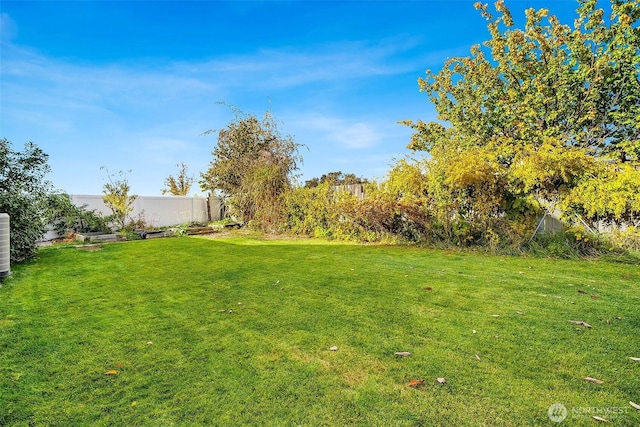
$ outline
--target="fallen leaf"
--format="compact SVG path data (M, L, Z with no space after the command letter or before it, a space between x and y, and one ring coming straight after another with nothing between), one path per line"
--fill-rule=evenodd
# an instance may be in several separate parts
M424 379L420 379L418 380L411 380L408 384L409 387L413 387L416 388L420 387L424 385Z
M525 274L525 273L521 271L517 273L520 274L522 274L520 275Z
M397 356L404 357L406 357L412 354L409 352L403 351L401 352L395 352L394 354Z
M631 401L629 401L629 404L635 409L640 411L640 405L637 404Z
M147 345L151 345L154 343L151 341L149 341L145 344Z
M332 346L331 348L330 346L330 351L337 351L338 349L338 347L336 346Z
M440 377L436 379L437 382L441 384L445 384L446 383L446 379L442 377Z
M543 297L547 297L547 295L545 294L538 294L538 296Z
M591 298L594 299L599 299L600 297L596 295L591 295Z
M619 316L616 317L617 320L621 320L623 318Z
M640 357L630 357L631 360L636 361L640 361Z
M587 294L587 292L583 290L579 290L581 289L577 290L577 292L583 294Z
M117 363L116 366L117 368L121 368L123 365L123 363L121 362Z
M478 332L475 330L472 331L474 335L475 334Z
M428 286L427 285L424 289L428 291L431 291L432 289L432 287Z
M592 416L594 420L607 423L610 422L606 419L598 416Z
M133 407L137 406L137 401L133 401L131 404L131 407Z
M220 310L217 311L221 313L228 311L225 309L222 309Z
M524 315L524 313L522 312L516 311L516 314L520 315Z
M104 373L107 375L117 375L118 372L115 370L109 370Z
M481 359L479 355L477 353L475 356L478 361L481 361Z
M496 318L500 316L498 314L494 314L494 315L491 316L494 317Z
M602 384L605 383L601 380L595 378L589 377L585 377L584 380L590 382L597 384Z
M575 324L583 326L587 328L591 328L591 325L590 325L583 321L579 321L571 320L570 322Z

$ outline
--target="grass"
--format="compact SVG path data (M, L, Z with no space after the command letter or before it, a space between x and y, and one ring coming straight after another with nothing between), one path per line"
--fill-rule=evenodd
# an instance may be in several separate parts
M627 403L640 403L640 364L628 357L640 357L640 270L637 265L602 262L500 257L408 247L362 246L313 240L265 241L240 238L225 239L181 238L106 244L96 251L64 247L41 250L38 261L16 266L0 290L0 425L32 426L109 425L189 426L196 425L477 425L500 426L553 425L546 412L557 401L568 409L567 425L591 425L595 414L623 426L640 426L640 414ZM406 386L413 379L425 379L421 389ZM593 328L573 324L569 320L584 320ZM583 380L592 376L605 382L599 385ZM412 352L407 358L393 355L397 351ZM435 382L437 377L446 377L446 385Z

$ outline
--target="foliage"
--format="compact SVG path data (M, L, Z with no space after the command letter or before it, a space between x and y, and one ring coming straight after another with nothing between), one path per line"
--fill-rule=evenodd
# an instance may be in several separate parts
M335 198L331 186L327 181L314 187L301 187L295 188L286 193L284 202L286 215L283 224L281 224L281 229L296 234L301 234L318 237L330 237L332 233L332 227L336 210L335 205Z
M596 0L580 1L579 16L572 28L562 23L546 9L528 9L525 29L517 29L509 11L502 1L496 2L496 10L500 16L494 20L486 5L476 4L488 21L491 38L484 47L473 46L470 57L449 59L439 73L427 72L427 77L419 79L420 88L428 94L442 120L451 123L448 129L438 123L405 122L417 131L410 145L413 149L430 151L434 147L458 138L468 147L475 146L489 147L501 156L503 164L510 165L523 147L535 153L547 139L559 141L566 147L580 148L591 154L606 155L624 162L636 160L640 130L637 125L640 91L638 83L640 34L637 30L640 8L637 0L624 2L612 0L609 26L603 17L604 12L596 7Z
M172 228L173 234L176 236L180 237L184 237L188 235L188 231L192 224L188 223L184 223Z
M469 242L487 243L487 235L497 235L497 241L520 242L532 225L539 206L551 211L558 206L580 213L592 220L602 217L619 222L637 218L640 213L638 198L638 170L640 166L640 102L640 4L638 0L625 1L611 0L609 20L594 0L580 0L574 27L564 25L546 9L527 9L524 29L516 28L510 12L501 0L495 4L497 18L490 13L487 5L475 4L487 20L491 39L482 46L472 46L470 57L450 58L439 72L427 71L426 77L419 80L420 89L427 93L438 114L438 122L408 121L401 122L416 130L407 148L429 152L431 157L427 165L427 191L435 218L442 227L444 239L462 244Z
M326 182L333 186L359 184L368 182L366 178L358 177L354 174L351 173L345 174L339 171L337 172L331 172L323 175L319 178L313 178L310 180L305 181L305 187L310 188L318 187L317 186Z
M131 230L145 230L153 228L149 223L146 218L146 214L143 208L138 214L136 218L130 218L127 228Z
M297 188L287 193L285 201L286 218L280 229L296 234L303 234L316 237L325 237L343 240L364 241L369 242L383 240L391 236L391 223L394 217L392 203L390 199L385 200L381 197L368 197L361 200L348 191L337 188L327 180L317 186Z
M342 190L338 195L337 208L341 215L334 225L335 235L344 239L365 242L387 241L396 241L395 235L398 231L399 214L396 208L396 200L382 193L376 192L363 199L359 199L350 193Z
M270 112L266 112L261 120L254 115L235 110L235 118L222 130L218 132L218 141L212 153L214 158L210 163L208 171L201 174L201 189L221 192L230 210L230 214L239 221L267 230L273 229L281 220L283 213L282 208L286 191L291 188L292 175L298 168L298 164L301 160L297 153L299 146L291 136L281 134Z
M549 426L548 407L556 401L570 407L620 408L612 425L640 426L640 412L628 406L640 389L639 365L628 357L638 355L640 276L639 264L495 256L453 250L439 251L416 247L366 246L307 239L281 240L188 238L105 244L97 251L66 247L41 250L38 263L18 265L0 289L0 424L4 426L50 425L89 426L275 425L468 426ZM594 426L594 419L570 412L565 425ZM413 378L426 380L420 391L406 386ZM582 380L587 375L606 381L601 387ZM593 328L572 324L568 320L583 320ZM410 357L396 358L396 351L409 351ZM437 384L437 377L446 377L446 385Z
M73 204L68 194L62 193L56 194L49 194L46 200L46 222L51 225L59 236L64 236L70 232L110 232L107 221L100 213L93 210L88 210L86 204L82 206L77 206Z
M44 179L50 168L48 164L48 155L32 142L26 143L23 151L14 151L11 146L11 142L3 138L0 142L0 212L10 214L10 259L12 263L21 261L35 256L37 249L37 243L46 231L45 214L47 195L52 189L51 183Z
M501 201L502 210L495 210L494 198L502 197L500 191L501 179L492 175L491 166L475 153L476 157L470 169L464 169L462 159L455 159L443 164L423 160L403 159L397 161L383 181L366 184L366 197L360 200L348 191L342 191L326 182L315 187L296 188L286 198L287 223L282 229L295 233L339 239L362 241L402 241L426 243L477 244L488 244L496 246L501 242L516 245L522 243L535 227L535 207L526 207L523 201L520 209L528 215L521 213L509 219L504 214L506 205L514 202L506 200ZM522 222L524 218L529 218L526 227Z
M583 179L574 187L569 195L565 198L563 208L569 212L576 212L586 217L603 220L613 223L624 223L640 225L640 170L627 163L613 167L607 164L602 165L596 173Z
M611 242L614 247L627 248L633 251L640 255L640 228L631 226L623 230L618 229L614 229L612 233L610 234Z
M188 167L183 163L175 165L180 168L178 174L175 178L171 175L164 180L165 188L160 192L164 195L169 194L176 196L187 196L191 188L194 178L193 176L188 176L187 173Z
M108 208L113 212L111 217L118 225L120 229L126 228L127 220L133 209L133 204L138 196L130 193L130 186L127 178L126 173L131 171L120 171L115 174L111 174L108 169L103 167L106 171L108 180L103 187L103 199Z

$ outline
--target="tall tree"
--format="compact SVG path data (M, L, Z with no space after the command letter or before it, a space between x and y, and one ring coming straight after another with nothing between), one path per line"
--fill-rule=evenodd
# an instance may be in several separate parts
M223 129L218 132L218 141L212 153L213 157L208 170L201 174L200 186L204 189L221 193L230 209L230 213L240 221L264 228L271 228L277 223L282 212L282 198L286 190L290 188L293 175L302 159L298 154L299 146L290 135L282 135L278 129L277 124L272 115L267 111L262 119L258 119L255 115L243 113L236 109L234 119Z
M176 196L187 196L192 186L194 180L194 176L188 176L187 173L188 167L183 163L175 165L180 168L177 177L173 177L173 174L164 180L165 188L161 192L163 195L167 193Z
M557 203L565 198L584 180L601 173L603 159L610 165L625 163L639 164L640 155L640 0L610 0L608 18L596 0L578 0L577 19L572 26L563 24L546 9L527 9L525 28L516 28L511 13L502 0L495 3L496 18L485 4L476 3L476 7L489 22L488 27L491 39L482 46L474 46L469 57L449 59L440 72L427 71L426 77L419 80L420 89L428 94L438 113L438 122L405 121L415 132L408 148L428 151L440 162L473 150L480 153L492 176L504 175L510 193L504 198L536 196L540 199ZM455 177L449 176L449 183L459 187ZM476 161L479 156L465 156Z

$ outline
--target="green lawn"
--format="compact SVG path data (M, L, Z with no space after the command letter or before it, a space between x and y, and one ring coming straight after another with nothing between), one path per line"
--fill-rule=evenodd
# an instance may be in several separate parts
M223 425L405 425L498 426L555 425L546 414L550 405L561 402L569 411L564 425L594 425L593 414L622 426L640 426L640 414L628 402L640 403L640 362L629 359L640 356L640 268L636 265L602 262L516 258L430 250L413 247L362 246L313 240L265 241L250 239L173 238L108 244L96 251L62 247L42 250L37 262L13 266L13 275L0 287L0 425L120 426ZM411 388L408 382L424 378L424 387ZM602 385L583 380L585 376L603 380ZM399 350L412 353L407 358L393 355ZM591 329L570 321L585 321Z

